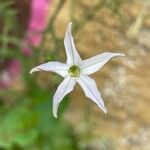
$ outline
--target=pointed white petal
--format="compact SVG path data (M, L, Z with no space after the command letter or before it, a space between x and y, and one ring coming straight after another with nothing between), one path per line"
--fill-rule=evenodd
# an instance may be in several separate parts
M30 72L31 73L38 71L49 71L57 73L63 77L65 77L68 73L68 66L65 64L60 62L56 62L50 61L52 62L48 62L40 65L32 69Z
M67 77L67 79L66 77L58 87L54 95L53 100L53 114L56 119L57 117L57 111L60 103L65 96L72 91L75 85L76 81L74 78Z
M67 59L67 64L71 64L71 65L80 63L81 59L75 47L74 41L71 33L71 29L72 23L70 22L67 27L67 29L65 34L64 43L66 51Z
M85 95L93 101L106 113L107 113L107 110L105 106L102 97L101 99L101 95L98 89L97 90L97 86L94 80L91 78L87 76L82 76L82 77L77 80L77 81L80 85L85 93Z
M115 53L105 52L107 53L103 53L90 58L83 61L80 67L82 70L83 74L85 74L89 75L97 71L106 63L113 57L118 56L126 56L123 54L119 53Z

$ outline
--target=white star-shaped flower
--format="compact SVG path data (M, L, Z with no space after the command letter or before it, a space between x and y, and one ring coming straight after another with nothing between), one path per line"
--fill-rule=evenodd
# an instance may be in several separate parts
M58 87L54 95L53 100L53 114L57 119L57 111L60 103L66 95L72 91L73 90L76 83L77 81L85 93L85 95L98 105L106 114L107 111L100 93L98 89L95 80L88 76L88 75L92 74L97 71L108 61L113 57L118 56L124 56L124 54L118 53L114 53L106 52L95 56L85 60L82 60L77 51L75 47L74 41L71 32L71 27L72 23L70 22L68 25L65 35L64 43L66 51L67 59L66 63L62 63L57 61L51 61L40 65L34 68L29 72L32 73L36 71L49 71L54 72L62 76L64 79Z

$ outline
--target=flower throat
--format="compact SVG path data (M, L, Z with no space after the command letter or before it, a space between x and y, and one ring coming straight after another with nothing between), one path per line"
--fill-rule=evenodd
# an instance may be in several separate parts
M74 65L70 67L68 71L69 75L72 77L79 77L80 75L80 68L77 66Z

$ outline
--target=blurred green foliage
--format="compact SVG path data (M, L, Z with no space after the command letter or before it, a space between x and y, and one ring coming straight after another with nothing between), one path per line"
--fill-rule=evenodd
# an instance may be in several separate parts
M28 96L20 98L17 100L17 104L14 106L9 107L1 106L0 109L0 113L2 114L0 120L0 147L6 149L13 149L14 146L20 148L18 149L39 150L37 149L47 150L51 149L55 150L60 150L63 148L62 147L67 150L73 150L77 149L77 140L75 135L69 130L73 131L70 125L65 122L61 118L59 119L55 119L52 114L52 96L50 92L46 90L44 90L37 86L35 86L31 88L33 89L28 91ZM60 111L62 115L62 113L67 105L69 99L65 98L61 106Z
M0 4L0 26L1 24L0 33L0 54L1 60L10 57L15 57L19 55L20 53L19 46L21 45L21 41L20 39L21 35L20 34L22 33L21 29L17 20L17 10L16 10L10 6L15 2L8 0L5 1L1 1ZM11 50L13 50L13 49L18 52L17 53ZM13 47L12 46L10 51L10 47L11 45L13 45Z

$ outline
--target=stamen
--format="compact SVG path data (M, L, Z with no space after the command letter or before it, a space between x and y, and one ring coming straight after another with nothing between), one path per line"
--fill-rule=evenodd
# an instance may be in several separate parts
M69 75L72 77L79 77L80 75L80 68L77 66L74 65L70 67L68 71Z

